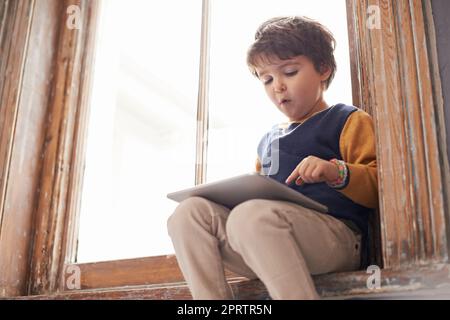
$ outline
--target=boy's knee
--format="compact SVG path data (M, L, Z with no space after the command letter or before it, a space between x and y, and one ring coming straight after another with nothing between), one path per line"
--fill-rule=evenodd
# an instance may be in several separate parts
M257 224L265 220L267 216L273 215L272 204L271 200L259 199L254 199L243 202L235 207L230 213L230 218L234 220L238 220L237 223L241 223L246 224L249 222Z
M184 200L176 207L175 211L171 214L167 220L167 228L170 234L172 230L187 229L190 224L200 219L204 219L208 212L207 207L207 200L201 197L191 197Z
M268 208L270 204L270 200L260 199L251 199L253 200L248 200L241 203L234 208L231 212L231 214L235 213L235 215L240 215L240 213L247 216L254 215L255 215L259 212L264 211Z
M235 207L230 213L229 217L226 224L226 232L229 239L233 238L234 239L244 237L252 237L254 232L258 232L258 226L260 223L264 223L264 218L270 210L268 211L267 200L259 199L252 199L244 202Z

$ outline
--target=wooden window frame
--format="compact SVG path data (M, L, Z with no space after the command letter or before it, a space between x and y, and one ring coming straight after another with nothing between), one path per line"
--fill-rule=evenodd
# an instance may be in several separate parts
M18 0L6 5L9 14L2 16L6 9L0 6L0 50L8 58L0 61L0 94L2 105L0 112L0 175L1 179L0 220L0 296L18 296L68 294L77 297L88 296L87 289L106 290L104 295L98 292L92 296L129 297L131 291L120 287L133 286L135 294L156 298L162 296L154 291L139 291L142 286L179 284L184 281L174 255L82 264L71 264L76 250L77 214L79 207L85 149L91 69L93 61L98 2L83 0L46 1L32 0ZM425 286L431 286L440 281L449 281L450 269L448 263L449 237L449 169L446 148L442 97L431 8L429 1L411 0L347 0L353 99L353 103L373 115L377 137L378 179L380 194L379 226L380 256L376 261L383 268L383 283L394 284L413 279ZM361 293L367 293L365 271L346 274L315 276L320 292L327 294L349 291L349 283L358 286ZM198 138L204 137L207 126L206 90L199 92ZM72 4L81 8L81 29L67 29L67 9ZM81 290L70 290L66 287L68 266L81 270ZM378 5L382 29L366 28L369 5ZM206 142L202 139L196 172L196 182L205 181L204 147ZM262 296L264 288L256 282L246 282L238 289ZM185 288L172 290L172 296L189 295ZM207 66L207 45L202 48L202 66ZM205 81L201 88L207 88L207 67L199 71ZM207 44L207 28L202 28L202 44ZM228 272L229 282L243 280ZM44 39L50 46L49 50L41 44ZM332 288L326 285L331 282L337 285ZM423 278L424 273L428 275L429 282Z

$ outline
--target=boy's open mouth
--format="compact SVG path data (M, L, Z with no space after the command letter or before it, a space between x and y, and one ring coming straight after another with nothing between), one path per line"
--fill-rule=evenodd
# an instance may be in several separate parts
M282 99L279 104L280 104L280 105L289 103L291 100L287 99Z

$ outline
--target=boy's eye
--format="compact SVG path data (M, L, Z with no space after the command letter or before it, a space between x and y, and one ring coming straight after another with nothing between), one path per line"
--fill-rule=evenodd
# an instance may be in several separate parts
M272 78L271 78L269 79L268 79L264 81L263 82L264 85L268 85L271 81L272 83Z
M297 74L298 71L296 70L294 71L284 73L288 76L292 76L296 74Z

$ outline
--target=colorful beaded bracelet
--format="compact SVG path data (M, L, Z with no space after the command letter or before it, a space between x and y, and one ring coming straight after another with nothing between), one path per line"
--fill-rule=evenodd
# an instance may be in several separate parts
M338 179L330 183L326 183L331 187L336 188L340 188L344 186L345 186L348 174L348 170L346 165L344 161L340 160L333 158L335 159L328 160L333 163L337 166L339 175Z

